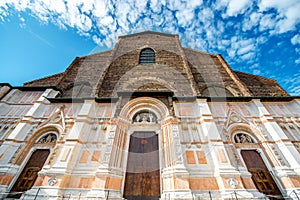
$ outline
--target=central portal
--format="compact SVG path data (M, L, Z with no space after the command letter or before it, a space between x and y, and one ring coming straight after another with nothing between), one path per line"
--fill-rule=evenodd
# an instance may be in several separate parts
M159 166L158 135L153 132L135 132L130 136L130 140L128 156L126 175L125 182L124 194L124 198L131 200L158 200L160 196L160 175Z

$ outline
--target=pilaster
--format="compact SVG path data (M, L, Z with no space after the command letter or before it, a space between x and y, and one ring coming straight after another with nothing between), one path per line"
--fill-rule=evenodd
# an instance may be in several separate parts
M192 199L192 193L189 184L189 174L184 162L183 154L185 153L180 142L179 133L178 121L174 118L169 118L165 120L164 125L162 125L163 149L165 157L165 166L162 171L162 179L163 189L161 197L163 199Z
M204 139L209 143L207 144L214 168L214 175L217 181L220 192L221 197L228 198L233 191L233 189L229 187L228 182L230 178L240 179L240 174L233 165L230 161L229 156L224 143L215 123L213 117L206 99L197 99L199 110L200 108L200 126L204 135ZM241 191L245 192L242 187L241 186Z
M300 174L300 166L299 153L292 143L289 140L283 131L271 115L260 101L261 100L255 99L257 100L253 100L253 102L257 109L258 109L259 117L264 127L265 128L270 141L274 141L278 149L281 153L281 155L289 159L286 159L287 164L290 166L289 168L294 170L297 174ZM278 169L278 176L284 176L288 175L289 172L283 172L286 171L282 168L283 169Z

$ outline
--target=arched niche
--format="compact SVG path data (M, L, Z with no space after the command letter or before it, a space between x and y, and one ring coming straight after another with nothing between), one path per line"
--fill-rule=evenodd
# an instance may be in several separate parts
M50 133L47 133L40 137L36 142L38 144L55 144L57 140L57 133L53 132L48 132Z
M157 122L157 118L156 114L148 110L142 110L140 111L133 116L132 123L137 124L156 124Z
M127 120L133 122L138 113L141 113L146 111L153 114L156 118L156 122L158 123L163 119L169 116L169 112L165 104L162 102L154 98L150 97L139 97L141 98L136 98L130 101L125 105L121 111L119 116L122 118Z
M249 134L245 132L236 132L233 136L233 142L236 143L240 143L244 144L249 143L256 143L256 140Z
M228 135L231 139L232 142L237 143L244 143L242 141L247 141L251 141L253 142L248 142L249 144L253 143L257 143L260 141L262 141L262 138L257 130L253 130L251 126L249 124L243 123L235 123L231 125L230 125L227 130L228 130L229 135ZM242 137L243 139L243 140L240 142L235 142L236 140L236 134L238 138L239 137ZM243 138L245 138L245 137L249 139L246 140ZM249 138L250 136L251 140ZM238 134L240 135L237 135Z

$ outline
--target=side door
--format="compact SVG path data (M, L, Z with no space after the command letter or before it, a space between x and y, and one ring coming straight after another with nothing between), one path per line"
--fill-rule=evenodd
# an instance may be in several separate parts
M272 195L277 196L279 199L283 197L282 196L280 191L272 177L264 162L259 154L256 150L243 150L242 149L241 154L249 172L252 174L252 179L256 187L260 192L265 194L268 195Z
M38 173L42 168L51 150L47 149L39 149L35 151L34 151L15 183L12 188L9 195L8 194L7 198L19 198L22 196L22 192L29 190L33 186L35 181L36 181L38 174Z

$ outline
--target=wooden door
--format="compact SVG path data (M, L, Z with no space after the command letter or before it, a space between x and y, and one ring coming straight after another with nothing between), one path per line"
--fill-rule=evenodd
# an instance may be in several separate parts
M272 196L274 196L274 199L280 199L282 198L281 193L265 164L262 159L258 152L255 150L243 150L242 149L241 154L248 169L248 170L252 175L252 179L256 187L260 192L270 196L272 200Z
M160 177L159 164L158 141L158 137L155 133L151 132L137 132L132 134L130 138L129 152L128 155L127 167L125 180L124 197L129 200L158 200L160 196Z
M47 149L39 149L35 151L34 151L23 170L12 188L10 192L11 194L8 195L8 198L20 198L22 194L22 192L29 190L33 185L37 178L38 174L38 173L42 168L51 150ZM16 192L20 192L17 195Z

